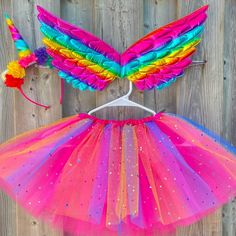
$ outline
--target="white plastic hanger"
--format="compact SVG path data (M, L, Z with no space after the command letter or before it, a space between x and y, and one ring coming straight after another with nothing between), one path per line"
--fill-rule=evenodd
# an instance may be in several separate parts
M104 104L89 111L88 113L89 115L97 111L107 107L115 107L122 106L137 107L142 109L155 115L156 113L155 111L146 107L142 105L137 103L130 100L129 97L132 92L133 88L132 82L130 80L129 82L129 89L128 93L110 102Z
M132 92L133 88L133 85L131 81L129 81L129 89L128 93L114 100L97 107L89 111L88 114L90 115L95 112L107 107L115 107L122 106L137 107L142 109L153 114L154 116L156 113L157 112L153 110L142 105L137 103L130 100L129 97ZM201 65L206 63L207 61L205 60L203 61L192 61L192 65ZM162 109L161 111L163 111Z

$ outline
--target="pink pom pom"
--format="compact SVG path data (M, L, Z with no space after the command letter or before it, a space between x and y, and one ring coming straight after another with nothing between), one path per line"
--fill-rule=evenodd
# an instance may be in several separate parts
M26 68L30 65L36 62L36 58L34 53L33 53L28 56L27 57L23 57L23 58L19 60L19 64L24 68Z

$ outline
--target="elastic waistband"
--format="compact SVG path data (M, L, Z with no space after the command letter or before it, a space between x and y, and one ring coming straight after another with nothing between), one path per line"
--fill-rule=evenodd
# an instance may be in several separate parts
M101 119L95 116L90 115L86 113L83 113L77 115L81 118L86 118L105 124L114 123L120 125L128 124L133 125L141 124L146 122L153 121L159 118L162 112L160 112L154 115L150 116L148 116L143 118L137 119L131 119L119 120Z

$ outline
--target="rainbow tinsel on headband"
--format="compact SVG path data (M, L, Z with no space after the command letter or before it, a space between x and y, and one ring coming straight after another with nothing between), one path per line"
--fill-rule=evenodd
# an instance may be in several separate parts
M6 13L5 15L6 19L6 22L11 33L12 38L14 42L16 48L18 52L19 58L19 64L23 67L25 68L29 66L30 64L35 62L36 60L34 53L30 50L28 45L23 38L16 27L15 26L13 22Z

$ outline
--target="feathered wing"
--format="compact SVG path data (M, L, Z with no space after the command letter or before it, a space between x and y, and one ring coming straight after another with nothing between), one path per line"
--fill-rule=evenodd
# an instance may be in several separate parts
M74 87L83 90L87 89L94 90L102 90L117 77L126 78L134 83L139 90L143 90L155 88L160 89L169 85L174 82L177 78L182 76L186 67L192 62L191 55L196 51L196 46L200 41L200 35L203 30L203 24L207 17L206 12L209 6L205 6L180 19L162 27L146 35L131 46L121 55L113 48L100 39L88 32L70 24L58 18L39 6L38 9L39 13L38 17L41 24L41 30L45 37L43 41L47 48L47 53L53 58L52 65L59 69L59 75Z
M162 27L148 34L135 43L124 52L121 56L121 64L122 66L121 77L126 77L134 83L139 90L143 90L155 88L160 89L169 85L179 77L183 75L185 69L192 61L190 57L196 51L196 46L200 41L199 37L203 29L203 24L207 17L206 12L209 6L204 6L188 15L180 19Z
M74 87L83 90L87 89L92 90L102 90L111 82L116 78L120 76L121 69L120 64L120 55L117 51L100 39L90 33L64 21L53 15L38 5L38 16L41 26L40 28L44 36L43 41L47 48L47 51L52 58L52 65L59 70L59 75Z

